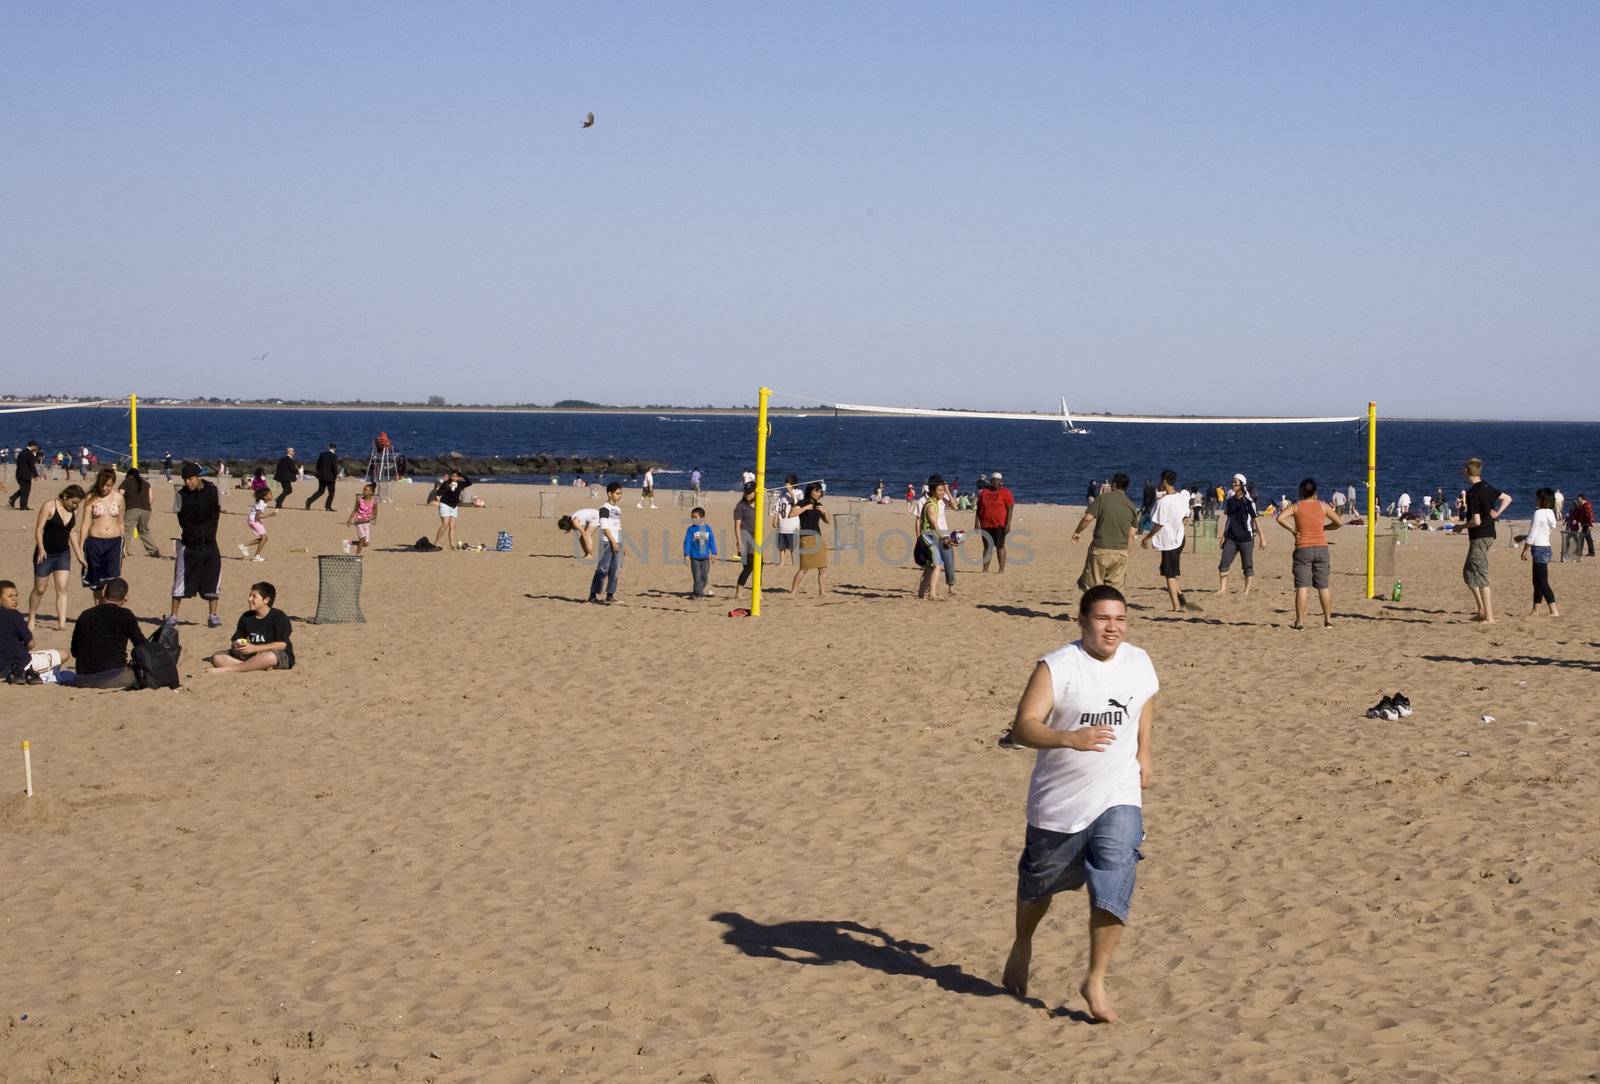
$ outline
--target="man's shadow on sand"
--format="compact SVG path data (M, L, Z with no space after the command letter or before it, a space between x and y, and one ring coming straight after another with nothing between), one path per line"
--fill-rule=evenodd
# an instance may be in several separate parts
M930 945L895 939L885 931L852 921L804 920L764 924L734 912L718 912L709 917L729 927L722 933L723 941L749 956L817 966L851 963L888 974L912 976L932 981L946 991L980 997L1013 996L1001 986L968 973L956 964L933 966L920 955L931 950ZM1027 997L1018 1000L1034 1009L1048 1009L1038 998ZM1060 1009L1059 1015L1088 1016Z

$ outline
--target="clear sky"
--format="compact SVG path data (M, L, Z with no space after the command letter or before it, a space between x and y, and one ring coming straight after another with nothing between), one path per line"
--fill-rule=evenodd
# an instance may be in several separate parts
M439 394L454 402L746 403L759 383L831 400L987 408L1131 411L1346 413L1377 397L1389 415L1593 419L1600 399L1600 3L564 3L12 3L0 9L0 391L407 399Z

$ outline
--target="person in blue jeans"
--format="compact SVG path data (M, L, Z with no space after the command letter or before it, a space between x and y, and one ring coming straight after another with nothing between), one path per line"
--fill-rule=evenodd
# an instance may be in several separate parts
M1550 488L1540 488L1535 495L1536 510L1522 549L1521 560L1532 562L1533 605L1529 615L1537 615L1539 603L1547 603L1550 616L1560 616L1556 606L1556 599L1549 583L1548 571L1552 553L1553 537L1557 530L1554 490Z
M612 604L616 593L623 551L620 502L622 491L621 482L612 482L607 486L605 503L599 509L599 544L598 557L587 601L600 604L600 592L603 586L605 591L604 604Z
M705 521L706 514L703 507L696 506L691 511L691 523L686 530L683 542L683 556L690 563L692 575L692 598L712 597L707 588L711 561L719 554L713 529Z
M1093 1019L1106 1022L1117 1020L1105 986L1109 965L1129 918L1143 833L1141 790L1152 782L1152 728L1159 681L1148 653L1126 642L1127 608L1123 595L1110 585L1095 585L1083 593L1079 605L1080 639L1041 657L1019 702L1010 736L1015 745L1038 750L1029 788L1025 845L1019 860L1014 940L1002 973L1005 988L1019 998L1027 994L1033 935L1058 891L1088 889L1090 939L1088 972L1079 990Z

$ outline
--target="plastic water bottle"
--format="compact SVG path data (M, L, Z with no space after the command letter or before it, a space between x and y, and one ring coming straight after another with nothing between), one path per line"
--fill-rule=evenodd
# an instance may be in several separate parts
M1397 579L1394 584L1391 596L1392 601L1397 602L1402 601L1402 584L1401 580Z

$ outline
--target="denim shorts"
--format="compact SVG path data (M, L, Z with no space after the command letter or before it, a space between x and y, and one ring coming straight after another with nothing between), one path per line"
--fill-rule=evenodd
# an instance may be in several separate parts
M1135 886L1136 863L1143 858L1138 846L1143 841L1142 812L1139 806L1121 805L1108 808L1085 829L1076 833L1061 833L1028 825L1025 846L1018 863L1018 898L1023 901L1037 901L1064 890L1075 890L1087 885L1091 906L1111 914L1124 923L1128 919Z
M69 572L71 568L72 556L70 549L54 554L46 555L43 560L35 563L34 568L34 574L37 579L46 579L54 572Z
M1553 553L1553 547L1549 546L1530 546L1531 558L1533 563L1541 563L1546 564L1550 563Z
M778 534L778 552L794 551L797 549L798 533L785 533L780 531Z

